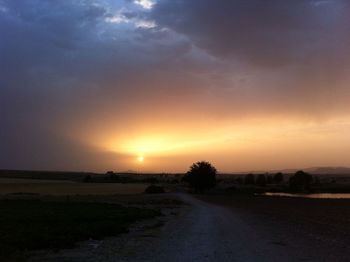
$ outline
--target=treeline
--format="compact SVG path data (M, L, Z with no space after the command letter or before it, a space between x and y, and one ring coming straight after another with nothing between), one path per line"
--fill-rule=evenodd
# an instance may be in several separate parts
M238 184L252 185L265 186L269 184L279 184L283 182L284 180L284 175L280 172L273 175L267 174L262 174L256 175L252 174L248 174L243 177L240 177L236 178L235 182Z
M265 174L253 175L255 174L248 174L243 177L236 178L236 183L240 184L249 185L254 185L262 187L269 185L282 185L285 190L291 192L312 192L312 186L320 185L320 181L318 177L312 175L300 170L293 175L289 177L287 181L282 173L277 173L273 175Z
M90 183L90 182L97 183L148 183L152 184L165 183L176 184L180 182L182 175L180 174L168 175L170 174L137 174L117 173L109 170L106 174L97 176L86 175L83 180L83 182Z

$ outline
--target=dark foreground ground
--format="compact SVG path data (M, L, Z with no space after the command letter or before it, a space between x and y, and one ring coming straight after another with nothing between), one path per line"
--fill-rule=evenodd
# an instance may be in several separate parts
M197 196L181 193L177 197L190 204L176 219L170 220L164 224L161 231L144 241L137 239L130 239L124 247L124 253L117 252L112 256L88 261L128 261L139 262L143 261L172 262L234 261L241 262L262 262L327 261L349 261L349 254L348 213L343 211L347 208L349 201L339 201L278 198L263 198L246 195L216 196ZM86 258L78 260L86 262Z
M350 213L349 208L350 200L333 200L262 197L249 195L192 195L184 193L129 196L77 196L68 200L55 197L40 198L43 201L31 200L0 200L1 214L1 244L7 246L1 250L7 252L12 248L23 251L21 247L45 249L32 254L29 261L51 262L70 261L80 262L149 261L169 262L220 261L264 262L325 261L349 261L350 253ZM132 222L140 220L134 226L130 226ZM161 210L161 217L156 210ZM125 234L118 234L129 231Z
M0 200L0 261L23 261L28 257L31 251L42 249L52 249L56 250L64 248L73 248L78 241L90 239L101 239L108 236L115 236L119 234L127 232L130 224L140 220L152 218L161 214L158 210L132 207L126 207L116 204L57 201L53 202L37 200Z
M270 235L276 239L272 244L284 246L295 245L295 241L299 242L298 248L303 252L313 257L319 256L319 261L350 261L350 199L313 199L299 198L234 195L229 196L225 195L204 195L196 197L202 200L209 203L229 208L234 213L239 215L248 224L252 225L258 233Z

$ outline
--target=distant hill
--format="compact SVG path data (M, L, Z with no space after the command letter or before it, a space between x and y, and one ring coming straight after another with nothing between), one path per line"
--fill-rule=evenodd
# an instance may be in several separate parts
M350 168L344 167L315 167L311 168L308 168L303 171L311 173L316 174L349 174L350 176Z
M285 174L293 174L299 170L303 170L303 171L311 174L330 175L350 175L350 168L346 167L312 167L310 168L291 169L273 170L268 171L264 170L257 170L246 172L233 172L233 174L246 174L250 173L255 174L261 174L268 173L273 174L279 172L281 172Z
M335 174L342 175L350 175L350 168L346 167L311 167L311 168L291 169L287 169L270 171L270 173L280 172L285 173L294 173L298 171L298 170L302 170L305 172L312 174L337 175Z

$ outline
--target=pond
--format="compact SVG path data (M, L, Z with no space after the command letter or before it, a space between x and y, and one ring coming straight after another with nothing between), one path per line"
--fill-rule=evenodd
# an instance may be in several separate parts
M270 196L276 196L295 197L309 198L328 199L350 199L350 193L324 193L306 194L300 194L282 193L272 193L268 192L261 195Z

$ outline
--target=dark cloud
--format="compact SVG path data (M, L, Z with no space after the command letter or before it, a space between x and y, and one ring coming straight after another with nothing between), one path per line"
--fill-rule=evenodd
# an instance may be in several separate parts
M341 58L343 49L349 44L349 36L348 31L350 23L348 18L349 2L340 0L335 1L291 0L284 1L276 0L263 1L259 0L239 0L229 1L221 0L217 1L205 0L200 2L188 0L161 0L154 8L151 15L160 25L170 28L175 31L186 35L197 45L212 54L224 58L228 57L263 66L275 66L288 65L296 63L309 63L310 59L314 61L336 59Z
M0 49L0 120L1 159L0 167L5 168L50 168L56 162L62 165L72 166L74 158L86 158L92 159L90 151L101 150L72 141L69 137L69 130L73 130L79 122L94 124L90 119L101 118L100 113L119 119L123 107L128 104L130 99L143 93L142 80L135 84L135 76L144 79L150 70L149 64L156 65L188 50L188 44L180 40L163 44L162 41L170 37L168 33L144 28L136 28L131 25L120 25L106 22L106 18L113 16L119 10L113 10L112 6L98 1L45 1L41 0L21 1L6 1L0 1L0 30L1 34ZM144 15L129 11L129 18L142 18ZM102 156L109 152L95 154L95 163L102 161Z

